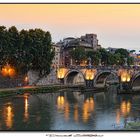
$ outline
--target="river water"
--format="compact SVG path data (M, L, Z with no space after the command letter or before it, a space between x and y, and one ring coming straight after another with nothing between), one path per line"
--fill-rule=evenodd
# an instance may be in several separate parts
M125 129L128 122L133 121L139 121L140 117L140 95L117 95L115 87L112 87L107 91L97 93L93 93L93 91L88 92L74 91L66 90L68 91L60 91L56 93L52 93L34 94L26 93L23 95L19 95L3 99L0 99L0 130L40 130L38 131L47 130L121 130Z

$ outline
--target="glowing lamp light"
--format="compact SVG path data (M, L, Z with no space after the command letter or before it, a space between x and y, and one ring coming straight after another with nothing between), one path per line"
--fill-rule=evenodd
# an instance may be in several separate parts
M1 72L3 76L7 76L14 77L15 75L15 69L8 64L6 65L2 68Z
M131 75L127 75L127 77L126 81L129 82L130 82L131 77L129 76Z
M86 80L93 80L95 76L96 72L96 70L94 69L87 69L85 73L85 76Z
M65 69L63 68L59 68L57 71L57 78L59 79L63 79L65 75Z
M2 71L1 72L3 76L8 76L8 70L6 68L2 68Z
M28 82L29 78L28 80L28 76L26 76L24 80L26 82Z
M130 82L133 72L132 70L122 69L121 68L118 72L118 76L120 76L121 82Z

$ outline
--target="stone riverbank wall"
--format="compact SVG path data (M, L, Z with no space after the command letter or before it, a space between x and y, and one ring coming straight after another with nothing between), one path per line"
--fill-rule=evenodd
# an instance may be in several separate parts
M39 77L39 73L35 71L29 71L28 74L29 81L29 85L43 85L54 84L58 84L59 83L59 79L58 81L56 74L56 70L54 68L50 73L49 75L45 76L42 78Z

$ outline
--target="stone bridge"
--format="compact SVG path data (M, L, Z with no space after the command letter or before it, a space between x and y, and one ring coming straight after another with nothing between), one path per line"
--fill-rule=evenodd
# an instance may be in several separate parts
M85 67L75 67L73 68L60 68L57 76L59 79L63 80L63 83L69 85L67 84L82 85L86 85L88 81L92 82L93 86L96 87L103 87L110 83L119 83L120 81L120 75L119 77L118 72L120 68L106 67L98 67L93 69L96 69L96 73L94 70L94 76L93 80L87 80L86 75L87 68ZM138 69L131 68L132 71L133 69L133 74L131 74L131 78L129 82L129 86L132 88L138 88L140 84L140 71L139 67ZM130 67L129 67L125 69L128 69L129 71Z

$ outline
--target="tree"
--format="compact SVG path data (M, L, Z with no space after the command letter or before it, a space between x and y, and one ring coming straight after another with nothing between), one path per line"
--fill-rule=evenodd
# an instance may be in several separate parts
M100 51L87 51L86 53L86 57L89 58L90 56L91 60L91 63L94 65L98 65L99 64L99 60L101 57L100 53L98 52Z
M108 53L108 65L112 65L116 64L116 58L114 54L110 53Z
M77 61L77 64L79 64L84 60L86 59L86 54L84 48L80 47L77 47L70 52L70 53L72 57L72 59L74 59L76 63Z
M18 60L19 45L19 32L15 26L13 26L9 28L8 31L8 42L9 40L7 51L7 55L6 62L14 66L14 67L18 67L18 63L19 65Z
M51 36L49 32L46 32L40 29L29 29L31 30L27 31L22 30L20 34L22 39L23 44L21 44L25 47L22 47L22 50L24 58L22 61L23 61L23 65L27 67L25 68L28 70L32 70L39 71L40 75L40 76L49 74L50 73L50 69L52 62L52 60L54 56L54 51L52 49L51 40Z
M125 61L121 59L121 54L119 53L115 53L117 54L114 54L115 59L115 63L116 65L120 65L124 63L122 62Z
M128 65L133 65L134 63L134 58L132 57L128 57L128 61L127 59Z
M106 49L102 48L98 50L100 51L99 52L101 56L101 62L105 64L108 64L108 51L107 53Z
M50 73L50 69L53 57L54 57L54 52L52 48L51 35L47 30L47 32L40 29L21 30L20 33L15 26L10 27L8 30L4 26L0 26L0 63L1 65L5 65L7 63L15 67L18 73L23 73L21 74L27 73L28 70L35 70L39 72L40 74L40 76L49 74Z
M120 53L123 58L127 58L129 56L129 52L125 49L122 48L118 49L115 51L115 54Z
M0 26L0 65L4 65L5 63L6 55L9 49L8 46L8 42L9 42L8 38L8 34L7 30L5 26Z
M130 53L132 53L136 52L136 50L130 50Z
M121 48L122 49L117 49L115 52L115 54L119 54L120 59L119 64L122 65L125 63L125 58L127 58L127 61L128 65L133 64L134 63L134 59L133 58L129 56L129 52L125 49ZM133 51L134 53L134 50Z

